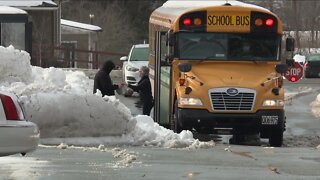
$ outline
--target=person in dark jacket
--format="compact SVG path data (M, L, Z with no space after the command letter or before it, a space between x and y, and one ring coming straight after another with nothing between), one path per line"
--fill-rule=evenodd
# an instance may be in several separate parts
M106 95L109 96L114 96L115 94L115 90L119 88L119 86L113 83L110 77L110 72L115 68L115 64L111 61L106 61L102 66L98 72L96 74L94 78L94 84L93 93L96 93L98 88L101 92L103 97L104 96Z
M136 86L132 85L128 85L128 87L139 93L141 102L142 102L143 106L143 115L150 115L150 112L153 106L153 100L151 88L151 85L149 77L149 68L145 66L144 66L139 69L141 79Z

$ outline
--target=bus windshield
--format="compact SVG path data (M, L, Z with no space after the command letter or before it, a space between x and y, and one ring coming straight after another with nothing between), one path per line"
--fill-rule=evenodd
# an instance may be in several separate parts
M195 60L235 60L258 61L265 61L280 60L280 49L281 39L280 35L272 34L273 35L259 34L244 34L216 33L202 33L204 32L195 33L182 32L177 35L178 42L176 51L178 59Z

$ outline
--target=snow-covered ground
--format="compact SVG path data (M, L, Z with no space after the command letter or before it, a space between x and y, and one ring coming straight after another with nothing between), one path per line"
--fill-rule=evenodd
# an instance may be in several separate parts
M11 46L6 48L0 46L0 51L1 55L0 60L0 90L16 93L20 98L25 108L27 119L34 122L39 126L41 133L41 142L44 144L60 144L60 143L77 145L96 146L100 144L121 145L150 146L173 148L205 148L214 146L214 142L201 142L193 137L191 131L182 131L179 135L155 123L151 117L142 115L132 116L130 110L116 98L106 96L102 98L100 93L92 94L93 80L88 78L84 72L67 70L56 68L41 68L30 65L30 57L28 53L14 49L15 48ZM320 117L320 96L312 103L312 111L316 116ZM307 89L298 92L288 92L285 97L289 99L299 94L311 91Z

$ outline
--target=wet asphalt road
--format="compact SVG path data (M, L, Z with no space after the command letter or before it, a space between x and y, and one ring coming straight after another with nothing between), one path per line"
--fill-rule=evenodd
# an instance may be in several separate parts
M120 149L136 157L130 162L123 157L119 157L114 155L111 147L104 151L94 150L46 148L41 147L35 152L27 155L27 157L12 156L0 158L0 179L19 179L23 180L34 179L55 180L59 179L78 180L98 179L115 180L161 180L165 179L186 180L237 179L246 179L250 180L265 179L284 179L288 180L303 179L320 179L320 161L319 150L312 148L271 148L265 147L233 145L233 146L218 144L217 146L207 149L190 150L186 149L175 149L144 147L121 147Z

